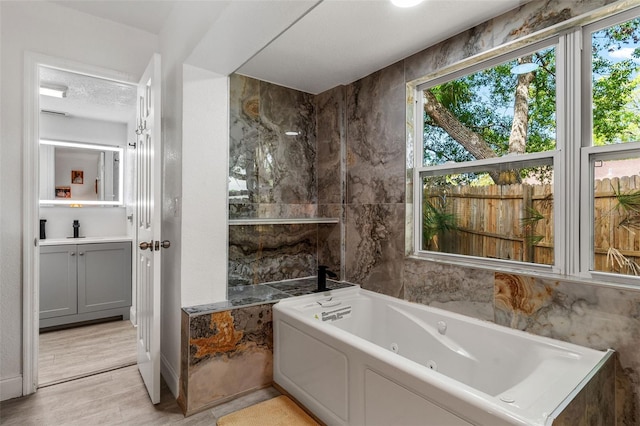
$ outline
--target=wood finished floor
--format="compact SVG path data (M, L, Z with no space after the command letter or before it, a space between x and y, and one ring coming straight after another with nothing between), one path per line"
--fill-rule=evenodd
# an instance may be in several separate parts
M154 406L151 402L137 368L135 347L136 331L129 321L112 322L44 333L40 335L39 378L40 387L34 395L0 402L0 425L53 425L57 426L96 425L215 425L218 418L230 413L279 395L277 389L269 388L259 390L229 402L185 418L176 401L163 379L161 390L161 402Z
M39 337L39 361L38 382L40 387L78 378L88 375L111 370L136 363L136 330L129 320L114 321L62 330L41 333Z
M46 425L66 426L89 425L215 425L218 418L230 413L279 395L277 389L269 388L259 390L227 403L185 418L166 384L162 380L161 395L161 402L155 406L151 403L136 366L130 366L112 371L58 384L40 389L32 395L7 401L0 403L0 424L5 425L37 426Z

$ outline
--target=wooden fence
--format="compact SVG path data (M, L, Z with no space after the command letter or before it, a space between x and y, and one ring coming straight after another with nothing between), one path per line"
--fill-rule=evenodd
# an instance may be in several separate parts
M506 259L543 264L554 264L554 234L553 205L559 201L553 198L551 185L514 184L510 185L466 186L448 186L443 193L441 187L425 188L425 199L433 205L443 207L454 219L456 230L439 232L433 238L429 249L438 251L491 258ZM594 242L595 248L594 269L600 271L634 273L614 259L640 263L640 210L625 210L619 206L619 194L640 193L640 175L636 176L597 180L594 189ZM587 240L580 244L590 244ZM616 258L610 256L616 254Z

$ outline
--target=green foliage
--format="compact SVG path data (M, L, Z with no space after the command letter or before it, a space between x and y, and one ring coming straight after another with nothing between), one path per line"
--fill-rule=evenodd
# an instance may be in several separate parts
M621 210L625 213L630 214L636 213L640 214L640 190L630 191L625 193L621 193L620 182L618 181L617 189L612 187L616 198L617 203L616 208Z
M632 229L640 229L640 190L630 191L625 193L621 192L620 183L618 180L617 188L612 188L614 192L617 202L615 208L621 215L621 219L618 226L631 230Z
M524 217L520 219L521 226L525 232L525 242L530 245L534 245L538 243L544 239L544 236L532 234L534 229L536 225L540 220L544 220L545 216L533 207L527 208L528 216Z
M439 250L438 243L435 239L436 236L442 237L445 232L453 231L457 229L457 220L455 214L448 212L446 195L439 195L432 203L426 190L423 200L423 216L422 220L423 234L423 249L430 250Z

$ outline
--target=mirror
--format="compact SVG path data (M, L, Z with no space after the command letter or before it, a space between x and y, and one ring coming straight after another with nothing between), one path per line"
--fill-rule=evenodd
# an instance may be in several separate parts
M123 147L99 145L40 139L40 205L51 205L109 205L118 206L123 205Z

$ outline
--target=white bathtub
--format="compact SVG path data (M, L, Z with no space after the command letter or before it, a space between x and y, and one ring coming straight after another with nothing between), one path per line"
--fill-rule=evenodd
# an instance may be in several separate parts
M412 303L353 287L324 293L281 300L273 309L274 339L274 381L328 425L543 425L550 425L576 394L614 351L602 352L571 344L537 336L426 306Z

